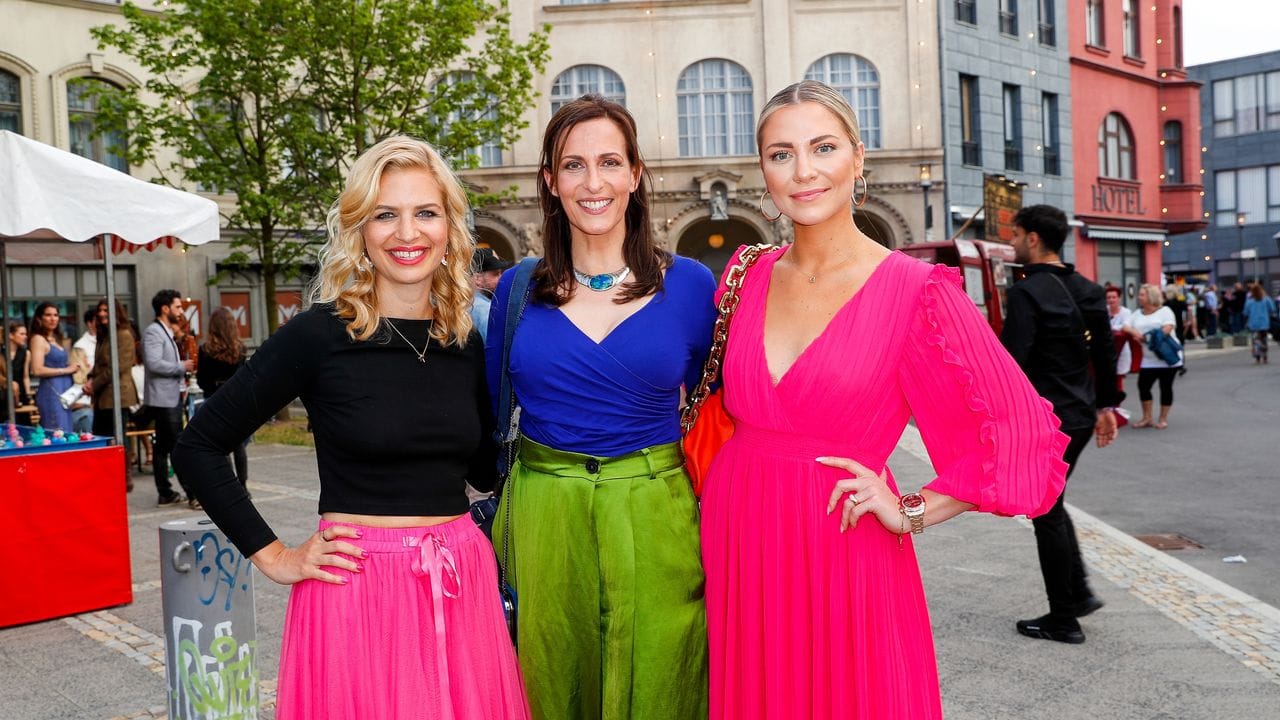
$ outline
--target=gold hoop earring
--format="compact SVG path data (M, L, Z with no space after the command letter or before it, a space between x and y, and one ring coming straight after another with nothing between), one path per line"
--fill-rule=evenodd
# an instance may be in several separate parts
M854 190L852 198L854 207L859 208L865 204L869 196L869 188L868 183L865 177L860 175L855 178ZM860 201L858 198L857 184L859 180L862 181L863 189Z
M782 211L778 208L778 214L774 216L770 216L764 211L763 202L766 196L771 196L767 190L762 192L759 201L759 212L767 221L772 222L777 221L782 215Z

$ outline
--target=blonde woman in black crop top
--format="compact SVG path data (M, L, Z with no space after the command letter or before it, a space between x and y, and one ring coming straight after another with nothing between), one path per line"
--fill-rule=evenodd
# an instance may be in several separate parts
M467 514L466 484L488 490L494 483L493 421L484 379L483 346L469 319L471 238L465 223L466 195L434 148L402 135L377 143L359 158L328 218L329 236L312 307L278 330L204 406L180 437L174 461L211 518L266 577L292 587L281 652L277 718L397 718L526 719L528 710L498 596L494 552ZM278 539L254 507L227 460L228 453L296 396L303 400L314 432L320 488L318 531L291 548Z

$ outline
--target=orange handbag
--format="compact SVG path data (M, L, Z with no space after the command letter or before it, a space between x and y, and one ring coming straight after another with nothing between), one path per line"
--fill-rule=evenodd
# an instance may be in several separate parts
M727 269L726 289L717 306L718 315L713 332L713 340L700 383L689 396L681 418L683 437L682 445L686 469L690 476L695 496L701 497L702 487L714 457L733 434L734 428L732 420L723 406L723 386L711 393L710 388L719 376L731 318L737 308L740 290L747 270L765 250L773 249L768 245L760 244L747 247L741 252L738 263Z

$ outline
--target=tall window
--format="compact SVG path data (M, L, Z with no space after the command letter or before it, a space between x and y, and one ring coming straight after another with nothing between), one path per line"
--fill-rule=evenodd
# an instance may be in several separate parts
M599 65L579 65L570 68L558 75L553 83L550 94L552 113L556 112L562 105L587 93L595 93L601 95L606 99L625 105L625 86L619 75L610 69Z
M1246 225L1280 221L1280 165L1215 172L1215 226L1228 227L1236 225L1236 213L1245 213Z
M978 78L974 76L962 74L959 77L961 126L962 132L962 161L964 165L981 166L981 151L979 111Z
M1234 89L1232 79L1213 81L1212 89L1213 93L1213 106L1214 136L1218 137L1234 135L1236 131L1234 109Z
M1164 124L1162 138L1164 166L1164 184L1179 184L1183 182L1182 143L1182 124L1177 121L1169 121Z
M1110 113L1099 127L1098 137L1099 175L1103 177L1130 180L1136 180L1134 161L1133 137L1129 125L1119 113Z
M1270 130L1280 130L1280 70L1262 74L1252 74L1213 82L1213 105L1214 135L1219 137Z
M1180 68L1184 67L1183 58L1183 45L1182 16L1180 6L1173 7L1173 31L1174 57L1175 67Z
M679 76L677 87L677 106L679 137L679 156L694 157L754 154L754 120L751 77L743 67L729 60L707 59L689 66Z
M73 153L96 161L123 172L128 172L128 163L122 153L126 142L123 134L116 132L107 132L95 135L95 128L98 110L96 97L90 94L90 89L104 86L116 87L107 81L95 78L75 78L67 81L67 98L69 125L70 148Z
M1041 115L1042 123L1044 175L1061 175L1060 157L1061 151L1058 112L1059 99L1057 95L1052 93L1042 93Z
M1018 23L1017 0L999 0L999 19L1000 31L1005 34L1012 35L1017 35L1018 31Z
M976 7L975 0L956 0L955 5L956 21L967 23L972 25L976 25Z
M1086 0L1086 41L1088 45L1099 47L1105 47L1104 18L1104 7L1103 0Z
M1054 0L1039 0L1038 4L1039 10L1038 37L1040 43L1047 46L1056 46L1056 13Z
M1019 86L1006 84L1003 87L1003 127L1005 168L1009 170L1022 170L1022 138L1021 123L1020 90Z
M833 54L824 57L812 64L805 73L805 79L821 81L839 91L855 110L860 128L861 138L867 149L881 148L880 97L879 75L874 65L860 56L849 54Z
M1140 33L1140 21L1137 0L1122 0L1124 53L1128 57L1137 58L1141 57Z
M498 133L497 128L484 126L497 121L496 99L489 97L486 101L482 101L476 91L466 88L455 88L458 84L474 82L474 74L467 72L454 72L447 75L438 82L435 87L437 92L447 91L451 88L463 92L463 105L449 112L442 124L442 130L446 133L450 132L451 126L463 119L476 122L472 123L472 134L481 142L462 153L477 158L479 167L497 167L503 165L503 151L500 137L487 137Z
M0 69L0 130L7 130L22 134L21 112L20 80L18 76Z

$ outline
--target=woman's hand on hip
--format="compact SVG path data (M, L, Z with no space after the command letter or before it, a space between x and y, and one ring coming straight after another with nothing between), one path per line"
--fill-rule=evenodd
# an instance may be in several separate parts
M365 551L353 544L337 539L342 537L359 538L361 534L353 528L335 525L323 529L313 534L299 546L291 548L277 540L255 553L250 559L264 575L278 584L287 585L310 579L335 584L347 584L347 578L333 574L322 569L326 567L337 567L353 572L362 572L363 564L359 561L365 557Z
M841 532L855 525L863 515L872 514L885 529L897 535L901 530L901 514L898 496L887 486L887 468L878 474L852 459L837 457L820 457L815 460L824 465L844 470L850 473L852 477L840 480L835 483L827 505L827 514L837 510L841 513Z

